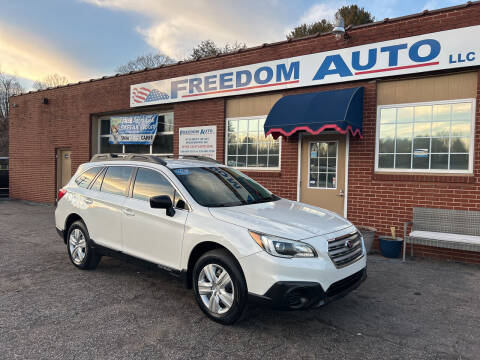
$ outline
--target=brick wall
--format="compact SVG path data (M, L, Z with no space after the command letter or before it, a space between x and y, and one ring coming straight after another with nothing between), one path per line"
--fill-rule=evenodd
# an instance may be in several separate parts
M390 226L395 226L398 234L403 233L403 223L412 219L412 211L414 206L418 206L453 209L475 210L480 211L480 186L479 182L480 168L480 102L480 72L479 77L476 103L474 171L474 176L450 175L442 176L420 175L411 174L399 175L375 174L374 169L376 111L376 96L374 91L365 91L365 107L363 129L363 137L361 141L351 140L350 146L348 217L357 224L375 226L382 234L390 233Z
M387 21L370 26L363 26L349 30L350 39L338 41L331 35L315 36L295 41L272 44L251 49L238 53L144 71L122 76L117 76L19 96L11 99L19 106L11 109L9 135L10 175L11 197L41 202L54 202L56 182L55 156L56 148L72 147L72 171L91 157L91 116L113 112L129 112L129 85L134 84L295 56L389 40L480 24L480 2L468 6ZM376 82L374 81L347 83L285 91L286 94L325 90L357 86L365 86L363 139L351 139L350 146L348 216L356 224L373 225L382 233L387 233L390 226L396 226L399 232L403 222L411 218L413 206L427 206L460 209L480 209L480 188L478 182L480 167L480 105L477 100L474 176L452 176L434 177L422 175L386 175L374 174L375 128L376 110ZM218 98L174 104L175 119L174 153L178 154L178 131L180 127L200 125L217 125L217 160L224 161L225 98ZM298 136L294 136L282 143L281 171L247 173L280 195L292 199L297 199ZM41 103L44 96L50 100L48 106Z

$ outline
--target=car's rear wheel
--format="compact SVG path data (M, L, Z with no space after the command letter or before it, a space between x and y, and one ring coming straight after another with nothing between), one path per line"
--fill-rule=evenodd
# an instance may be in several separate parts
M76 221L70 226L67 237L67 247L69 256L72 263L78 268L85 270L96 268L100 261L101 257L90 244L91 244L88 231L85 225L82 221Z
M237 263L233 257L226 251L222 249L217 249L208 252L201 256L195 265L193 273L193 285L196 299L202 311L212 319L223 324L231 324L238 320L243 313L247 300L247 289L245 280Z

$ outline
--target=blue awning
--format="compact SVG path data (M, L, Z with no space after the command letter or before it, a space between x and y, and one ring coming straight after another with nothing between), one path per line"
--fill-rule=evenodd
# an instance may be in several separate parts
M266 136L270 134L275 138L281 135L286 136L290 136L299 131L306 131L312 134L318 134L327 129L332 129L342 134L346 134L349 130L353 136L358 135L361 137L363 113L363 87L345 89L286 96L277 101L269 113L265 122L264 129Z

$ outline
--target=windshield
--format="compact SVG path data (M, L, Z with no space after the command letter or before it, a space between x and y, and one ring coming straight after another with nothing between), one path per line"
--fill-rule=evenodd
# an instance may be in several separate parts
M235 206L274 201L281 199L250 178L238 171L227 167L193 167L191 168L183 168L173 169L172 171L186 188L194 199L200 204L207 207L218 207Z

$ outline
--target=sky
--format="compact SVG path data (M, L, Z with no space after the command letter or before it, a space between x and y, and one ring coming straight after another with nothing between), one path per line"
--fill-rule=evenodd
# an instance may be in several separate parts
M364 8L379 20L465 3L467 1L443 0L365 0L353 1L337 0L329 1L295 0L80 0L0 0L0 72L15 75L27 90L31 89L32 83L54 73L65 76L73 82L114 74L117 67L142 54L160 52L178 60L184 59L200 41L210 39L221 45L238 41L249 46L284 40L287 33L297 25L304 23L311 23L323 18L333 20L336 10L343 5L354 3Z

